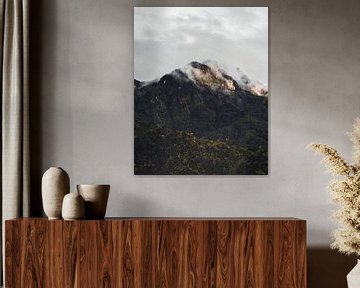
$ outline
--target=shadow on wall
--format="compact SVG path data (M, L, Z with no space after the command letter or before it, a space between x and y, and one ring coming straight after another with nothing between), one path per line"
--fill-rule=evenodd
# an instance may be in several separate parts
M356 256L348 256L327 248L310 248L307 252L307 260L308 266L307 270L308 284L308 288L347 288L346 276L352 269L356 263Z
M30 23L29 76L29 94L30 99L29 103L30 115L30 153L31 157L30 162L30 188L31 194L30 201L30 216L41 216L42 211L41 190L41 181L42 173L41 169L42 155L42 144L41 142L42 128L41 85L42 49L42 39L43 35L42 30L42 16L44 15L43 0L31 2L30 9L31 20Z

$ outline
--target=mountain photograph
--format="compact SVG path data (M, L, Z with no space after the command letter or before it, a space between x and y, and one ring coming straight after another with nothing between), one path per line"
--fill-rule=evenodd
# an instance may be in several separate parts
M269 98L267 85L256 78L248 76L238 65L235 55L243 50L249 51L241 53L244 58L243 65L247 70L252 70L252 75L258 75L267 80L267 62L261 66L259 53L265 51L267 61L267 49L258 52L253 48L260 45L258 38L248 40L250 46L240 47L249 36L234 37L241 31L233 31L233 35L225 34L227 27L221 20L228 21L242 15L247 20L257 17L264 21L264 13L239 8L235 12L221 8L158 8L140 7L135 9L135 33L134 126L134 175L268 175L268 104ZM212 60L192 59L181 66L179 66L192 56L210 56ZM259 23L262 38L265 34L267 47L267 24L265 33ZM225 44L229 45L219 54L219 48ZM210 27L213 21L217 26ZM197 28L199 35L193 33ZM175 57L167 58L169 53ZM194 51L195 47L203 51ZM247 28L240 24L242 30ZM166 23L173 28L167 28Z

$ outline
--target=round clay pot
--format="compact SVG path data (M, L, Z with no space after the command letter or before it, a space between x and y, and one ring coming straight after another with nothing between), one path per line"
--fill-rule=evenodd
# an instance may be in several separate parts
M42 178L42 194L43 206L45 213L49 219L61 219L62 205L63 199L65 195L69 193L69 182L70 184L69 176L66 171L59 167L50 167L44 174Z
M110 185L92 185L80 184L82 185L77 185L77 189L78 193L82 196L85 202L85 219L103 219L105 215L106 211L109 193L110 189Z
M70 193L66 195L65 196L63 200L62 211L62 216L64 220L78 220L83 219L85 215L84 206L84 201L81 195L76 192L74 193Z

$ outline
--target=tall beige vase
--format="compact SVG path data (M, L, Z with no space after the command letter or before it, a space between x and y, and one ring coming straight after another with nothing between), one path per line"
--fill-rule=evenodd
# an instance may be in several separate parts
M50 167L44 174L42 178L42 192L43 208L45 212L49 219L61 219L62 207L63 199L65 195L69 193L69 189L70 181L69 176L66 171L59 167Z

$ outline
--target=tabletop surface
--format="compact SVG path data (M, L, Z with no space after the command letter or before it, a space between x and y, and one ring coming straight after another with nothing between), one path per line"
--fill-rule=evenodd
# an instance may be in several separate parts
M107 217L102 220L73 220L76 221L305 221L307 220L291 217ZM49 220L45 217L32 217L26 218L25 217L21 218L9 219L5 221L29 221L33 220L42 221L65 221L61 219L55 220Z

